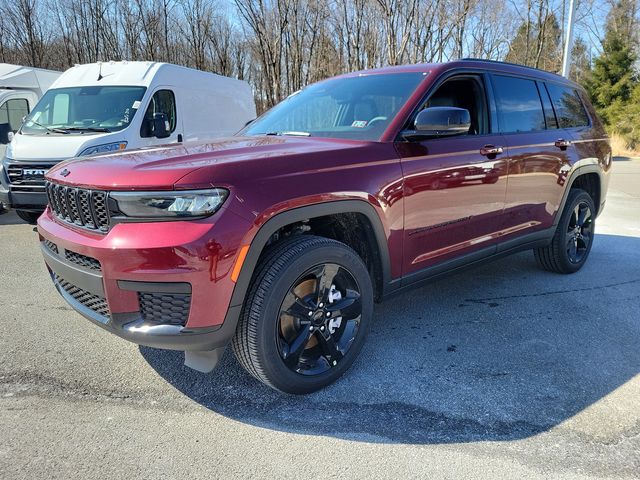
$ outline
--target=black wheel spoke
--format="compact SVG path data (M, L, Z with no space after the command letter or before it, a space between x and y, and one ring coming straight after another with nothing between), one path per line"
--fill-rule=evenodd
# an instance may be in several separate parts
M303 304L300 299L296 298L296 301L287 309L282 311L282 313L295 317L302 320L308 320L309 316L309 312L313 312L313 308L312 308L307 305Z
M591 215L591 213L589 207L585 205L584 204L580 210L577 220L577 225L581 227L584 226L585 223L587 219L590 219Z
M575 261L577 254L577 240L573 238L572 239L569 248L568 252L571 259Z
M344 321L355 318L360 315L362 310L359 293L353 290L347 290L346 295L344 298L328 305L326 309L332 313L332 317L342 316Z
M330 333L325 331L323 334L318 335L318 340L323 353L330 365L334 365L342 359L343 355L341 351L339 350L333 337Z
M320 268L316 277L317 279L316 293L317 305L321 303L326 303L328 299L328 295L332 284L338 272L338 265L332 264L326 264Z
M291 344L285 344L283 351L283 358L286 364L291 368L295 367L299 364L301 355L310 338L312 333L306 326L296 337Z

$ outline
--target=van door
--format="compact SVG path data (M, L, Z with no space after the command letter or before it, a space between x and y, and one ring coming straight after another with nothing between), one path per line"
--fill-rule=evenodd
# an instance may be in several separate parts
M480 256L490 255L495 249L495 235L499 227L506 190L506 165L501 152L502 136L491 133L490 111L484 75L460 74L445 80L428 98L420 108L449 106L467 109L471 116L471 127L468 133L450 137L433 138L420 141L397 142L396 146L401 158L404 180L405 223L404 230L404 276L472 252Z
M15 96L7 99L0 107L0 158L4 157L6 146L9 143L10 133L15 134L19 129L22 123L22 119L30 112L30 105L28 99L23 97Z
M182 141L182 119L179 117L175 93L170 87L160 87L152 95L147 106L141 123L140 134L142 146L147 145L161 145L180 142ZM168 136L160 138L154 128L154 117L157 113L166 115L168 126Z
M493 74L492 79L499 121L500 130L504 136L508 151L508 182L503 229L505 233L502 240L507 241L528 233L534 233L551 227L560 204L567 173L570 169L574 151L567 139L567 133L558 126L548 94L543 83L534 79L498 74Z

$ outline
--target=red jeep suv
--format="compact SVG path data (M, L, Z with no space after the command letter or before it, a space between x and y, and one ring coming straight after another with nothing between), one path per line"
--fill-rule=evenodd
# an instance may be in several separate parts
M178 144L64 162L47 173L49 206L38 222L42 252L57 290L74 309L104 329L138 344L185 351L185 364L202 371L211 371L229 341L240 363L255 377L282 392L309 393L332 383L350 367L362 347L371 322L375 302L447 272L529 248L542 268L555 272L574 273L584 265L593 244L595 219L604 206L612 154L601 124L581 87L559 76L529 68L490 61L462 60L444 64L423 64L357 72L322 81L297 92L247 126L239 135L206 144Z

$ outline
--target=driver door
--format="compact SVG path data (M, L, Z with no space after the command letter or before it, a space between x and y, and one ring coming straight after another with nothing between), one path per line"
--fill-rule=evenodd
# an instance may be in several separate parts
M400 141L395 144L401 158L404 180L405 217L404 222L404 254L403 275L418 274L422 270L471 253L480 258L495 252L505 200L507 181L506 151L502 152L503 140L501 135L491 133L491 118L484 77L480 75L464 74L448 78L432 93L419 109L437 106L450 106L469 110L472 125L468 133L454 136L430 138L417 141Z

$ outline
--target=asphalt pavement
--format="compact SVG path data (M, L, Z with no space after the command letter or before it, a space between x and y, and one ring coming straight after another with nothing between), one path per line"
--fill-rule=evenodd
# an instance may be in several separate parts
M597 237L588 262L580 272L569 277L540 271L528 251L446 278L394 298L376 308L372 331L359 359L343 379L319 393L302 397L282 395L264 386L244 372L228 350L216 371L205 375L183 367L181 353L134 346L99 329L72 311L54 291L41 258L36 233L11 212L0 216L0 479L40 478L336 478L640 478L640 160L617 159L606 206L596 225Z

